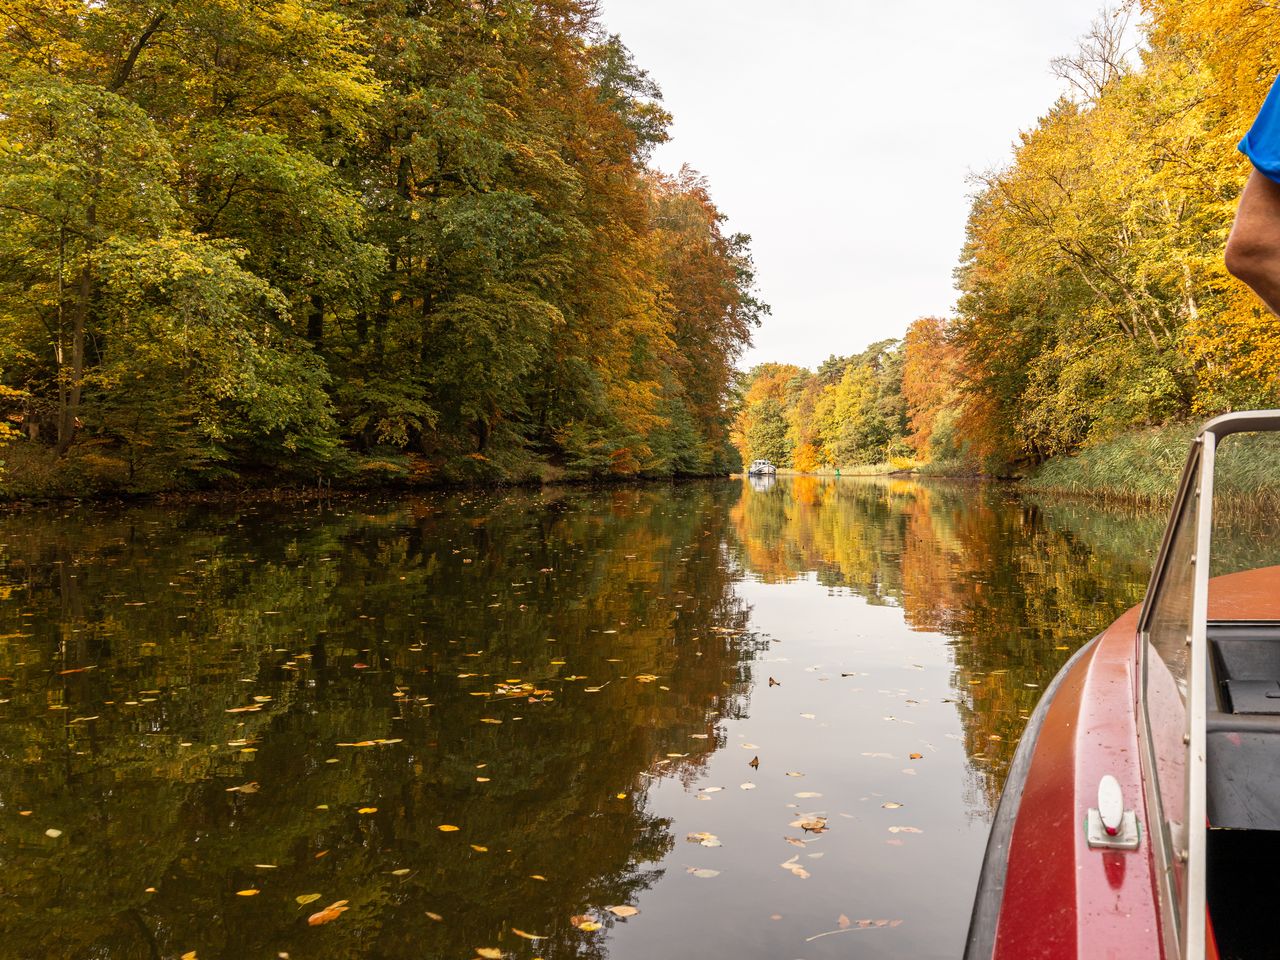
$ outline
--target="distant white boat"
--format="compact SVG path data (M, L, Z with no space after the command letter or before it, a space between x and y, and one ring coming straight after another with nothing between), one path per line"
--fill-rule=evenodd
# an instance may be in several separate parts
M771 476L776 475L777 469L770 460L763 459L759 459L752 462L747 472L749 476Z

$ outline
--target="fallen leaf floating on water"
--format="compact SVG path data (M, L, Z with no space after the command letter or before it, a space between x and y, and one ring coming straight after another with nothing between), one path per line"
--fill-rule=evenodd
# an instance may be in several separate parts
M607 906L605 909L617 916L621 918L627 918L635 916L640 912L636 907L625 905L618 906Z
M546 935L538 935L527 932L517 928L512 927L510 929L513 934L524 939L534 941L546 939Z
M449 824L441 824L437 829L442 832L455 832L460 829L458 826Z
M820 792L807 791L803 792L798 792L794 794L794 797L804 799L819 798L823 796Z
M913 760L922 759L924 754L919 753L909 753L909 759Z
M768 686L771 687L781 685L781 682L770 676L768 679Z
M892 826L887 829L890 833L921 834L924 832L922 829L910 826Z
M261 786L256 782L250 782L237 786L227 788L225 792L235 792L243 794L253 794L258 792Z
M443 922L443 916L437 913L430 911L425 911L426 916L434 921L439 922Z
M790 771L791 772L786 772L785 776L796 778L803 777L804 773L800 772Z
M590 915L575 915L570 918L570 922L576 928L588 932L592 932L601 929L601 924Z
M314 893L312 894L305 894L295 897L295 901L301 906L305 906L317 901L323 896L319 893Z
M837 920L837 926L841 929L846 929L851 926L851 921L845 914L841 914Z
M686 841L699 844L708 847L717 847L722 845L715 835L707 832L697 832L686 835Z
M816 715L812 713L801 713L799 717L806 719L816 719Z
M482 845L472 844L470 846L474 851L483 853L488 851L488 847Z
M502 956L502 952L499 948L486 947L482 948L476 948L476 954L485 960L499 960Z
M751 790L756 789L756 785L751 782L745 782L740 785L740 789L745 790Z
M699 868L689 867L686 872L698 878L712 878L719 875L721 871L705 868Z
M892 801L887 801L880 806L885 809L898 809L904 806L900 803Z
M798 855L779 865L780 867L790 872L799 879L808 879L811 875L805 868L797 863Z
M250 897L258 895L261 890L249 888L249 889L240 890L236 892L237 896L246 897Z
M828 829L827 825L827 821L825 817L807 817L792 821L789 825L793 827L799 828L807 832L820 833L824 832Z
M409 875L411 873L411 869L407 868L401 868L391 871L391 875L401 877Z
M359 808L357 812L363 815L367 815L372 814L377 812L378 808L370 806L366 807Z
M750 762L749 760L749 765L754 769L758 769L760 765L760 761L758 756L754 756Z
M55 839L62 835L62 831L56 828L50 828L45 831L45 836Z
M332 921L336 919L344 912L348 909L347 904L350 902L346 900L341 900L335 902L317 913L311 915L308 919L308 924L312 926L318 926Z
M718 786L710 786L706 787L700 788L699 792L704 793L712 793L721 792L723 788Z
M789 844L800 847L807 847L807 842L799 838L789 837L784 837L784 840Z

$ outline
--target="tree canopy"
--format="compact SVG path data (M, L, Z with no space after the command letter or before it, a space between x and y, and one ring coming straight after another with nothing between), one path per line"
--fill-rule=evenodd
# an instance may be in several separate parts
M748 236L728 233L705 180L689 169L668 177L646 166L670 121L657 86L618 38L601 30L592 0L495 0L463 4L377 0L356 6L330 0L178 0L174 3L0 0L0 399L17 458L48 460L75 484L150 490L236 475L485 478L701 473L730 467L728 388L733 365L767 308L756 297Z

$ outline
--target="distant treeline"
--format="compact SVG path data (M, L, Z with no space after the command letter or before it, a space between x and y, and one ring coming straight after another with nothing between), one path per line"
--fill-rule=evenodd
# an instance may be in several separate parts
M975 178L976 191L957 279L960 296L954 318L917 320L902 343L877 344L860 357L830 360L816 373L766 364L749 376L735 436L745 458L764 456L798 468L884 460L907 453L922 461L953 460L995 471L1039 463L1140 426L1203 417L1226 409L1280 404L1280 321L1224 270L1223 250L1249 164L1235 149L1280 68L1280 7L1243 0L1193 4L1181 0L1146 0L1105 11L1075 53L1053 64L1070 89L1030 131L1020 135L1009 166ZM1127 27L1141 17L1141 54L1126 51Z
M159 489L231 478L350 477L477 480L542 476L661 475L723 471L734 465L726 393L735 362L767 308L756 299L748 236L729 233L698 174L661 175L646 164L670 123L657 85L598 23L594 0L236 0L0 0L0 414L10 479L62 489Z

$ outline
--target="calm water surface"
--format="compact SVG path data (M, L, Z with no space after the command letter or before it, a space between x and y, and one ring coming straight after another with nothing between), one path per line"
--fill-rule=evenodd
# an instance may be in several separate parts
M533 958L958 958L992 811L1023 725L1043 689L1070 653L1140 597L1164 518L1105 514L1091 506L1028 501L993 488L797 478L766 485L735 481L637 489L451 494L294 507L35 509L0 516L0 956L79 958Z

